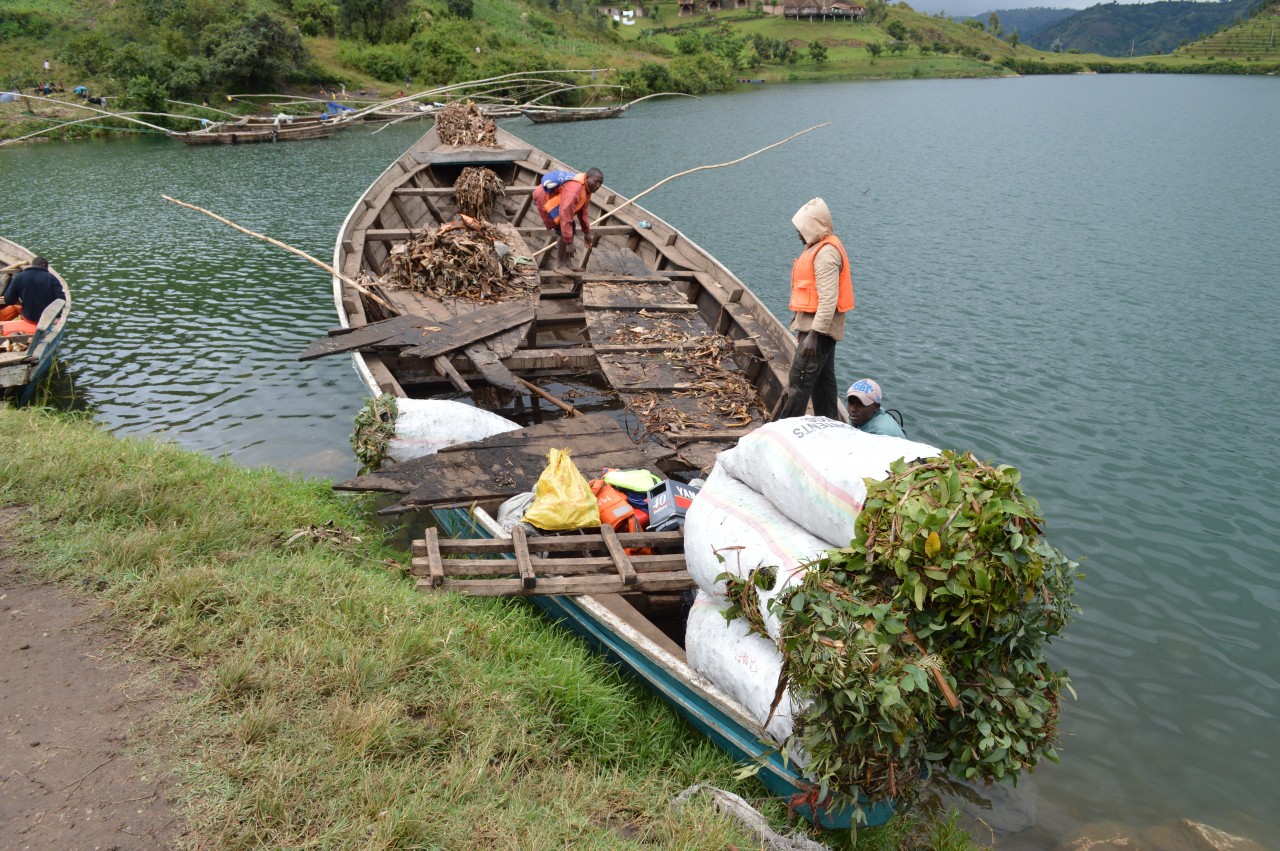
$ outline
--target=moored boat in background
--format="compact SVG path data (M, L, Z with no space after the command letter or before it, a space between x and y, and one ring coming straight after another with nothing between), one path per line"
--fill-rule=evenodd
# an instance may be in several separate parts
M23 335L0 338L3 348L0 352L0 396L15 395L20 403L28 401L52 364L70 312L70 289L65 280L51 266L48 270L62 281L65 299L56 301L45 310L38 323L36 332L28 338ZM0 236L0 269L6 269L0 276L0 293L6 288L11 276L27 266L36 255L11 240Z

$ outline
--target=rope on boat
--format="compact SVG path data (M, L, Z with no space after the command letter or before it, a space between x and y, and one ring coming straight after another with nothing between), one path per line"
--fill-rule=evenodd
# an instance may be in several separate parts
M612 216L661 186L679 177L697 172L735 165L771 149L782 145L800 136L817 129L828 126L832 122L824 122L796 133L786 138L746 155L727 162L700 166L685 170L669 176L609 211L604 212L591 223L592 227ZM548 251L557 243L554 238L549 244L531 256L535 260Z
M678 808L699 792L705 792L711 795L715 807L723 814L758 836L764 848L770 851L832 851L828 846L802 836L783 836L772 829L764 816L739 795L705 784L696 784L685 789L672 800Z

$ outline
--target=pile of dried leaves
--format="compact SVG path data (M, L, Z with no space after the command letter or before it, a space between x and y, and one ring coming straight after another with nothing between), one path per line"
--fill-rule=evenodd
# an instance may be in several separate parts
M473 220L469 222L451 222L434 231L428 231L410 242L397 244L392 250L382 285L416 291L438 299L462 299L475 302L497 303L536 287L535 279L520 272L514 253L500 254L495 242L505 244L503 234L491 224Z
M25 336L20 338L14 337L10 337L0 338L0 352L24 352L28 350L30 342L30 338Z
M493 121L484 117L477 105L472 101L449 103L436 114L435 125L440 139L445 145L461 146L499 147L496 137L496 127Z
M454 185L455 195L459 212L467 216L480 219L489 219L494 202L503 195L505 184L492 170L482 167L464 167Z
M733 340L726 336L713 334L694 337L671 328L654 327L652 332L668 336L660 341L679 344L680 348L664 352L663 356L671 365L694 373L694 379L681 385L672 395L703 400L702 410L716 415L714 423L697 420L670 404L663 404L659 396L651 393L639 393L632 397L629 407L649 432L667 432L677 430L742 428L763 416L763 405L755 388L741 370L728 368L722 364L726 357L731 360L735 349Z

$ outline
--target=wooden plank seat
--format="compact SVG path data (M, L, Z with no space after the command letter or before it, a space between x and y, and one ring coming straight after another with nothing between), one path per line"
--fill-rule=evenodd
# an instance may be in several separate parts
M414 542L411 572L420 578L416 588L421 591L452 591L475 596L523 596L557 594L597 594L636 591L684 591L696 586L686 569L682 532L618 533L606 525L596 529L573 533L530 536L522 526L514 527L510 538L462 539L441 539L434 528L429 528L423 538ZM626 550L641 548L665 551L657 554L631 555Z

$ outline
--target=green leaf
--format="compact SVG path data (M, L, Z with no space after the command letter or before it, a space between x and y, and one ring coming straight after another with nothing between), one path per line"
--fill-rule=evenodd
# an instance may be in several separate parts
M793 611L800 612L804 610L806 600L805 593L798 591L793 594L790 600L790 606Z

